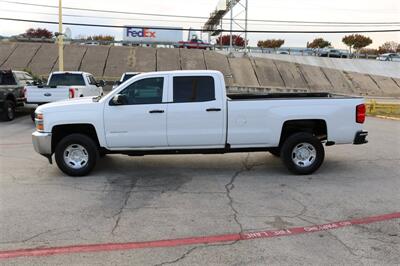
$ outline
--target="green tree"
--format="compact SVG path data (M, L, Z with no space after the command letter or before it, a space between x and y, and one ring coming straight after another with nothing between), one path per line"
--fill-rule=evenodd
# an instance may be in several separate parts
M331 43L330 42L325 40L322 38L317 38L312 41L313 42L307 43L307 48L321 48L330 47L331 45Z
M281 39L270 39L266 40L262 40L258 41L257 45L258 47L267 48L274 48L272 49L280 48L285 42L285 40Z
M372 39L366 36L358 34L351 34L353 35L348 35L344 37L343 36L342 42L348 46L351 54L353 48L354 49L357 51L373 43Z
M98 41L114 41L115 39L115 37L110 35L94 35L93 36L89 36L85 39L87 40Z

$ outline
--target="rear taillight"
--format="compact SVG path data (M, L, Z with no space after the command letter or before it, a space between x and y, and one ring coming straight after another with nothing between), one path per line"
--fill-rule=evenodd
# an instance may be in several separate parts
M365 122L366 112L366 108L365 104L361 104L356 106L356 121L357 123L361 123L361 124Z
M69 91L69 98L74 98L75 94L75 89L74 88L70 88Z
M26 91L26 87L24 87L22 91L22 95L21 95L25 100L27 98L26 95L27 97L26 93L27 89Z

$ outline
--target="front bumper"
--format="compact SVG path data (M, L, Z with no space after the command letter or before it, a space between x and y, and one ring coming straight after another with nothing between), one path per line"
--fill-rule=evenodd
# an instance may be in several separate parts
M52 148L51 144L52 134L50 133L43 133L35 131L32 135L32 141L35 151L40 154L48 158L51 158L52 152Z
M368 140L365 138L368 136L368 132L366 131L358 131L355 136L353 144L357 145L362 144L368 143Z

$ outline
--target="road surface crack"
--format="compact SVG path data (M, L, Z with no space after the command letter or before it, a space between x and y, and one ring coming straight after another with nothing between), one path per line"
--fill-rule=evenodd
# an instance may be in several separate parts
M185 252L181 256L174 260L164 262L154 265L157 266L161 266L165 265L174 264L183 260L186 258L196 250L203 248L216 247L227 246L231 246L237 243L240 240L236 240L229 243L219 244L204 245L200 246L193 247L189 249Z
M117 217L116 218L114 225L112 229L111 234L114 235L116 229L118 228L120 220L121 220L122 214L131 196L133 190L136 184L136 180L133 180L130 185L128 189L125 193L123 200L123 202L117 213L112 216L113 218Z

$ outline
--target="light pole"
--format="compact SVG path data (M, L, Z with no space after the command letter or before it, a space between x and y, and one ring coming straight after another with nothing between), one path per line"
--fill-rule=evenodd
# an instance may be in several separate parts
M59 0L59 23L58 38L58 42L59 60L59 71L64 71L64 65L63 46L63 37L62 14L62 0Z

